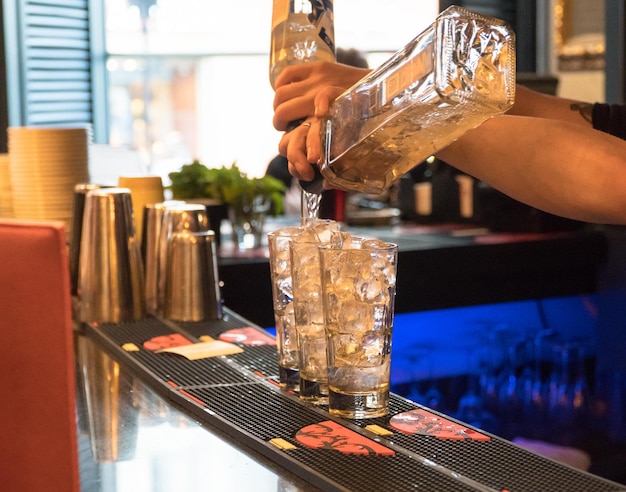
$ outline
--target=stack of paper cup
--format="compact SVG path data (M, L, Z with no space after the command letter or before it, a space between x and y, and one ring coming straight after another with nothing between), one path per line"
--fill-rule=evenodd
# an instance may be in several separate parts
M89 147L91 140L91 127L73 128L30 127L9 127L7 131L10 162L10 168L14 216L18 218L65 221L68 231L70 227L75 184L89 182Z
M0 154L0 218L9 218L13 217L13 204L11 182L10 180L9 155L5 153Z

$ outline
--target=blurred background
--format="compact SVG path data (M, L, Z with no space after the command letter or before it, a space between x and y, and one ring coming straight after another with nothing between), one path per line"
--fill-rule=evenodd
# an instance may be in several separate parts
M273 92L268 82L268 60L272 2L184 0L103 0L53 1L3 0L5 62L0 75L8 82L0 91L0 126L93 123L95 142L136 153L143 171L167 177L167 173L196 158L212 168L236 162L249 175L262 175L270 159L275 155L280 134L271 126ZM559 94L588 101L605 101L605 1L577 0L542 0L527 2L508 0L468 0L453 3L507 20L517 32L518 72L531 83ZM374 68L432 23L438 12L453 2L431 0L389 0L382 5L374 0L342 0L334 5L336 46L361 50ZM0 151L6 151L6 135L0 135ZM620 91L612 91L611 102L619 102Z

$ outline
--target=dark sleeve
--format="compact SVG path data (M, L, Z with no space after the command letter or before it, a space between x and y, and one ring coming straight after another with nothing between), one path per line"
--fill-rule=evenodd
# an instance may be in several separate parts
M597 103L593 105L592 114L592 122L593 128L626 140L626 105L610 104Z
M280 155L278 155L270 161L266 170L266 174L274 177L282 181L288 189L290 187L293 178L289 172L288 167L288 159Z

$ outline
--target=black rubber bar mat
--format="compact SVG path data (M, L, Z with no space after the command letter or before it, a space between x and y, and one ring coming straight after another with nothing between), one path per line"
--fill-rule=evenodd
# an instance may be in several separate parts
M279 388L275 340L264 331L226 309L222 320L194 323L175 323L154 318L119 324L87 325L86 332L122 363L126 363L164 396L206 424L215 426L323 490L371 492L413 490L417 491L584 492L626 491L626 487L529 452L507 441L392 394L389 416L361 421L340 419L329 415L327 408L303 404L298 397ZM156 352L157 348L204 340L204 336L233 343L244 349L242 353L194 360L170 353Z

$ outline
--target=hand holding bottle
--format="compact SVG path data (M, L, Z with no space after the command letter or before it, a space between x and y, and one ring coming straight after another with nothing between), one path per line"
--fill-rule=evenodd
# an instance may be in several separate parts
M360 80L372 70L368 69L358 68L343 64L324 62L313 62L286 67L277 79L275 83L274 112L273 125L279 131L287 130L289 122L305 118L316 113L315 99L321 89L335 88L340 90L336 95L346 90Z
M334 17L332 0L325 0L321 2L310 0L273 0L269 77L272 87L276 90L278 80L285 69L291 66L322 61L336 63L334 37ZM305 182L300 183L303 190L303 203L308 202L313 208L308 213L315 215L318 211L314 203L319 204L319 199L304 200L307 192L321 193L321 179L317 179L312 183L310 189ZM298 128L304 120L305 113L303 117L290 119L280 124L281 129L291 131ZM312 168L314 175L317 171Z
M420 162L444 148L468 131L478 126L491 117L503 113L512 106L515 92L515 52L514 35L503 21L456 7L450 7L440 14L434 23L379 67L343 92L334 84L336 79L325 79L326 89L314 96L307 82L293 73L284 79L292 82L277 98L276 110L280 109L273 123L282 128L294 111L310 111L310 101L313 96L313 114L323 121L309 120L310 126L284 137L279 148L303 179L310 177L311 171L299 164L305 155L307 163L320 160L321 175L337 188L365 193L379 193L387 189L404 174ZM327 113L321 105L334 95L333 103ZM316 150L314 140L316 136L321 139L319 156ZM321 187L312 186L310 191L321 192ZM485 40L478 45L473 39ZM283 102L286 96L292 100Z
M316 174L314 166L318 165L321 154L321 123L323 118L328 112L333 100L344 91L345 87L333 87L320 83L315 92L316 96L310 100L295 102L292 108L285 108L286 114L301 114L300 118L307 115L301 112L287 113L296 110L298 105L311 107L313 115L307 117L304 123L291 131L284 133L279 143L279 152L288 158L289 166L289 172L297 179L308 182L314 179ZM332 187L325 180L323 186L326 190ZM360 69L353 69L346 67L352 70L363 71Z

